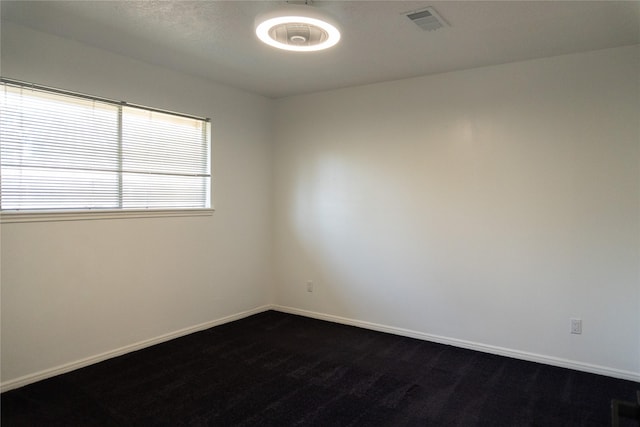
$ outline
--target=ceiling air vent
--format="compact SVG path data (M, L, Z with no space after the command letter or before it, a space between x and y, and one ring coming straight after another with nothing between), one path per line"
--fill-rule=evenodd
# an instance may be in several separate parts
M431 6L427 8L416 11L405 13L406 16L411 20L418 26L424 30L430 31L436 30L448 25L446 23Z

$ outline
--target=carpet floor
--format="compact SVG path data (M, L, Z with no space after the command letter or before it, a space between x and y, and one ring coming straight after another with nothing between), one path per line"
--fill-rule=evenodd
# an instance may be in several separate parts
M610 426L610 404L612 398L634 401L638 383L529 362L272 311L269 311L115 358L5 393L0 396L2 426L395 426Z

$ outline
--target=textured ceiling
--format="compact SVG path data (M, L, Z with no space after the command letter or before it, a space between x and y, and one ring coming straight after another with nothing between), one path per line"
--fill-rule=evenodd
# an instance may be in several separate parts
M491 2L387 1L314 1L313 6L331 13L341 25L343 36L339 45L327 51L312 53L285 52L260 44L253 32L255 16L285 5L280 1L12 1L2 0L1 19L80 41L118 53L274 98L297 94L543 57L640 43L640 2L592 1ZM432 32L422 31L402 13L433 6L451 26Z

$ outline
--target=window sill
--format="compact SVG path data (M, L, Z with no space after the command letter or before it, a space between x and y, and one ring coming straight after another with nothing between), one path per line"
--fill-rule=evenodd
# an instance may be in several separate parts
M126 210L128 211L116 210L76 211L70 212L2 212L0 215L0 223L46 222L115 219L153 218L162 217L183 217L212 216L214 212L213 208L205 209L176 209L154 210Z

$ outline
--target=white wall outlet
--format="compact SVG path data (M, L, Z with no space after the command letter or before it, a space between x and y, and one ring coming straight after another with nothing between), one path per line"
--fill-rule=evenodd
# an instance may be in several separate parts
M570 321L570 333L573 334L581 334L582 332L582 320L578 318L571 318Z
M308 280L306 284L307 290L307 292L313 292L313 282L312 280Z

